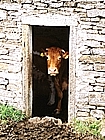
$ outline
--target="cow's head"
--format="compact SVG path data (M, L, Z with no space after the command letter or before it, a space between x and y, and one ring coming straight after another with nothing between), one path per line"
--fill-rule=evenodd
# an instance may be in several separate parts
M43 53L41 53L42 58L44 56L48 57L47 58L47 60L48 74L51 76L55 76L60 73L59 72L59 71L61 64L62 59L67 59L69 55L69 53L64 51L63 49L55 47L49 47L51 48L46 48L45 52L44 50Z

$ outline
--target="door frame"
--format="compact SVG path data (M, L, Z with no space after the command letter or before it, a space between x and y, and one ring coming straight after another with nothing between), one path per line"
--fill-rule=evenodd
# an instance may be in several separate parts
M76 62L77 44L77 25L78 25L77 21L77 17L71 16L70 17L61 15L57 16L58 15L47 14L49 15L39 16L41 17L35 16L30 16L26 18L23 18L22 23L22 44L23 62L23 72L22 70L23 78L23 100L25 108L25 111L26 115L31 117L32 115L32 103L33 99L32 84L32 25L47 26L68 26L70 27L69 42L69 55L70 53L69 62L69 79L68 98L68 122L69 122L74 118L76 117L76 111L75 113L76 108L75 104L76 86ZM75 17L75 20L71 20L74 19Z

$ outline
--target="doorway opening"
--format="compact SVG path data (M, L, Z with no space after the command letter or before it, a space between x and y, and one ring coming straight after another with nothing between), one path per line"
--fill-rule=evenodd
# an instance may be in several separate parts
M54 90L52 91L55 92L55 102L51 105L48 104L50 95L51 93L51 80L49 80L47 72L47 63L46 58L40 56L41 50L44 49L54 46L64 49L64 50L69 52L69 42L70 26L32 26L32 53L33 51L32 58L32 84L33 82L32 88L33 94L32 107L32 117L37 116L41 117L46 116L56 117L62 119L63 121L67 121L68 119L68 90L64 90L63 93L62 106L62 110L60 114L56 116L53 113L54 109L56 108L57 102L57 96L55 87L53 85ZM67 65L69 70L69 60L67 60ZM69 75L68 76L69 78Z

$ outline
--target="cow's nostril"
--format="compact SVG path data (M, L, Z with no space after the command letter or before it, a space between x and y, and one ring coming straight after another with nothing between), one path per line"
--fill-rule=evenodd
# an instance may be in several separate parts
M58 70L55 68L50 68L49 71L52 72L56 72Z

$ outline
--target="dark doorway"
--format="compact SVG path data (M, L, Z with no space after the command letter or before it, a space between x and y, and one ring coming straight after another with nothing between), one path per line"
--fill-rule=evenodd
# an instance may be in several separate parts
M49 47L54 46L59 47L65 50L65 51L69 51L69 32L70 30L68 26L61 27L39 26L33 26L32 29L32 34L33 52L33 102L32 109L33 107L32 113L33 117L36 116L42 117L45 116L51 116L60 118L64 121L67 121L68 117L68 90L64 91L63 95L62 106L62 110L61 114L58 115L60 116L54 116L53 112L56 107L56 89L55 92L55 102L54 104L49 106L48 103L51 91L51 88L50 83L48 79L47 70L47 65L46 58L40 56L40 54L41 50ZM69 65L69 61L67 64Z

